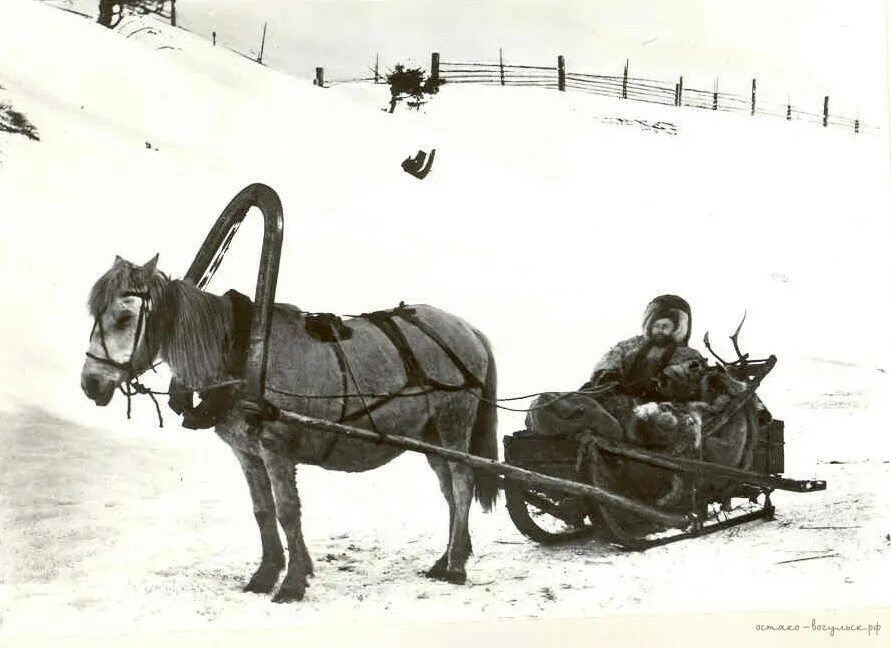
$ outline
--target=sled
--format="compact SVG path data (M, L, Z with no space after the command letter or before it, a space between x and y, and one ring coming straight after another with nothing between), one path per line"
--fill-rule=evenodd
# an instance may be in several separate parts
M586 475L582 469L584 452L599 454L594 464L607 473L609 463L624 464L626 475L629 468L642 467L692 476L683 511L692 522L685 528L663 526L652 516L633 514L559 491L510 485L506 490L507 510L518 531L536 542L551 544L579 538L593 538L630 550L640 550L710 533L755 520L773 520L775 511L770 494L776 490L804 493L826 490L824 480L797 480L784 477L784 423L763 407L749 422L745 444L752 444L752 469L746 470L693 458L668 456L629 444L591 436L589 449L583 448L577 439L522 430L504 438L505 461L547 475L586 481L605 488L601 472L595 470ZM753 361L741 354L736 362L722 364L733 377L748 384L746 391L730 408L742 409L755 395L755 389L776 364L776 356ZM702 483L710 478L728 481L718 497L703 494ZM630 498L630 484L620 483L612 491ZM730 415L718 417L716 428L727 424Z
M393 434L382 435L374 431L274 407L264 399L267 352L283 236L283 210L276 192L266 185L252 184L237 194L217 219L184 277L203 288L218 267L241 222L252 207L258 207L264 219L264 236L254 302L243 385L237 404L249 426L276 420L356 439L443 458L497 476L506 496L508 514L519 531L534 541L547 544L580 538L594 538L629 549L640 549L709 533L755 519L772 519L775 511L769 495L776 489L804 493L824 490L827 484L821 480L794 480L784 477L783 423L762 409L746 442L753 444L753 470L744 470L696 459L667 456L630 445L591 437L587 449L606 464L645 465L674 474L693 475L687 506L666 509L636 497L622 484L607 483L602 473L580 474L580 441L523 430L504 437L504 462ZM742 398L751 399L757 386L777 362L775 357L754 361L740 353L733 337L739 361L722 365L736 378L750 385ZM700 496L700 487L708 480L722 479L732 484L719 502ZM731 506L730 501L741 499L748 503ZM744 407L744 402L729 407Z

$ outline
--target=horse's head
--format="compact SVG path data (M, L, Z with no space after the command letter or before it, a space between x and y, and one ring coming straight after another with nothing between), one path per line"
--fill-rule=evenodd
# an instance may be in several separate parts
M117 256L112 266L94 285L89 296L88 307L94 322L81 375L81 386L85 394L99 406L108 405L116 387L134 378L151 367L158 352L158 344L153 341L153 325L150 319L153 307L160 300L166 279L157 269L158 255L140 267Z

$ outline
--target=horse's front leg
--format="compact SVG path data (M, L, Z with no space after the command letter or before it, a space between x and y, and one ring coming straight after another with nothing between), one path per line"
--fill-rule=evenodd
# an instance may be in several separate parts
M301 524L301 505L295 481L295 463L288 455L287 450L280 436L265 429L260 436L261 456L271 483L275 499L276 516L286 535L289 556L286 574L278 591L272 599L276 602L286 602L296 600L302 600L308 583L307 579L313 572L313 565L303 539Z
M259 593L267 593L271 592L285 564L284 551L278 533L273 496L265 465L262 459L232 447L234 453L240 463L248 483L255 517L260 531L262 550L261 563L243 591Z

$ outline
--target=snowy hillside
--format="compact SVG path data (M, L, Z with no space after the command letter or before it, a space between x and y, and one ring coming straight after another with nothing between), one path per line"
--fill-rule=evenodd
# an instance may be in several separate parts
M56 631L269 626L330 621L345 613L364 619L447 619L696 612L891 604L881 572L888 560L891 513L887 491L891 445L886 434L889 390L889 175L886 132L857 135L804 125L524 88L446 87L420 111L382 112L389 96L384 86L315 88L158 23L130 37L28 0L4 0L0 15L0 103L13 106L36 126L40 141L0 131L0 268L5 318L0 319L0 404L8 418L0 430L1 632L43 633L49 615ZM209 432L182 431L171 414L159 432L149 402L136 402L134 420L126 422L121 401L99 410L84 398L77 383L91 324L84 306L88 289L118 254L141 263L159 251L161 269L180 276L220 210L238 190L254 180L270 184L283 198L286 234L278 297L314 311L361 312L405 302L428 302L462 315L494 342L502 396L579 386L607 346L636 332L644 304L657 293L678 292L692 304L695 345L708 329L724 356L733 353L726 338L747 311L741 346L755 357L775 353L781 361L759 393L787 427L786 465L791 476L825 478L830 490L809 496L780 495L778 520L632 556L579 544L550 550L523 540L502 509L470 521L476 550L465 589L429 582L416 574L443 549L446 509L424 458L408 455L371 474L341 475L306 467L299 472L306 538L318 570L305 602L289 609L239 591L260 553L246 487L230 451ZM245 223L211 289L252 293L261 233L258 220ZM433 171L422 181L401 171L404 157L437 148ZM736 586L703 598L699 584L733 578ZM504 414L501 434L521 428L523 414ZM783 560L822 551L835 557L777 566ZM165 374L147 381L165 388Z

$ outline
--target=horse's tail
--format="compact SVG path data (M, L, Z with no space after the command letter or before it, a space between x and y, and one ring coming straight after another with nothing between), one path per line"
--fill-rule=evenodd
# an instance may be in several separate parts
M471 434L470 453L498 461L497 416L496 400L497 396L497 372L491 344L481 332L474 331L487 350L487 369L474 427ZM498 479L491 473L478 470L475 473L475 497L485 512L491 511L498 499Z

